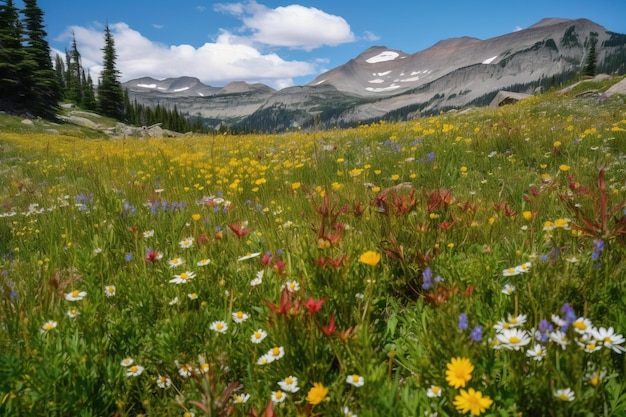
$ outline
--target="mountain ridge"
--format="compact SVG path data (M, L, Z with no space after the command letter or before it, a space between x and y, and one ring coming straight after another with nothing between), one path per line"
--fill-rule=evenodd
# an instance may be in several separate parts
M587 19L545 18L525 29L483 40L467 36L444 39L425 49L412 54L384 46L372 46L344 64L324 72L305 85L276 90L262 84L232 83L222 88L207 86L194 77L183 77L161 81L143 78L124 83L131 96L146 104L176 104L179 110L203 117L210 123L250 129L280 129L295 126L350 124L393 116L401 119L417 112L427 113L439 110L485 104L500 90L510 88L532 93L534 89L565 81L581 71L588 56L591 37L597 40L597 68L606 72L626 73L626 35L617 34Z

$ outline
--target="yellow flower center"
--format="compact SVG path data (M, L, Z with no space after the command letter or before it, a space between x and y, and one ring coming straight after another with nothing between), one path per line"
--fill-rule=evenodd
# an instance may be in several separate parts
M136 373L138 371L138 367L135 365L131 367L130 370L132 373Z
M582 331L586 329L587 327L587 325L582 321L577 321L573 323L573 326L577 329Z
M602 340L606 343L610 343L609 344L612 342L611 338L607 336L608 337L606 337Z
M293 378L291 377L289 377L285 379L285 383L289 385L293 383Z
M352 380L354 383L358 383L359 381L359 376L355 374L355 375L352 376Z
M562 393L559 395L559 399L563 400L564 401L568 400L568 397L566 393Z
M432 392L435 394L438 394L440 392L441 388L438 386L436 386L432 388Z
M254 336L256 339L260 339L262 336L263 335L259 332L257 330L254 334Z
M280 353L280 348L276 347L275 346L272 350L272 355L274 356L278 356Z
M594 343L589 343L591 344L587 344L587 350L594 350L596 348L596 344Z
M283 395L282 390L281 392L280 390L276 392L275 395L276 399L278 399L282 398Z
M80 290L73 290L71 294L73 298L74 297L78 297L80 292L78 291Z
M509 343L513 344L517 344L520 343L521 340L516 336L513 336L509 338Z
M217 323L216 327L219 331L220 330L223 328L223 324L221 323Z
M182 273L181 275L180 273L180 278L184 280L187 280L189 277L187 273Z
M243 317L243 312L240 311L236 313L236 315L238 319L242 319Z

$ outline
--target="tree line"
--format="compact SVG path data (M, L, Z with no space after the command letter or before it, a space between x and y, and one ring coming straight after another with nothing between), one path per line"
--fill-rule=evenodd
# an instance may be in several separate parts
M166 129L182 132L189 131L207 131L199 118L191 119L178 111L176 107L169 109L158 105L154 108L146 106L135 101L131 103L119 80L120 74L116 67L116 55L114 38L107 23L104 31L103 68L96 86L88 71L82 66L81 57L74 35L69 49L65 50L65 59L57 54L53 62L49 45L47 41L42 11L38 6L36 0L24 0L24 9L18 10L15 6L13 0L0 0L0 111L50 118L54 118L59 110L58 103L64 101L132 125L151 125L159 123Z

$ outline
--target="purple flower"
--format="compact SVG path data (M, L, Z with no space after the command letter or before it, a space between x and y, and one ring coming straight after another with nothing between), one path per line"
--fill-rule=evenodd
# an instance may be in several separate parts
M566 303L562 306L561 311L564 316L565 324L566 325L562 326L561 331L565 332L568 326L572 324L576 321L577 317L575 313L573 308L568 304L570 303Z
M593 241L594 245L594 247L592 253L592 259L593 261L597 261L600 257L600 253L604 251L604 241L599 239Z
M431 289L433 287L432 278L432 270L428 267L426 267L422 274L423 278L423 282L422 287L425 290Z
M482 330L483 330L482 326L478 325L474 327L470 334L470 339L474 341L475 342L480 342L480 341L482 338Z
M133 260L133 255L131 253L127 253L125 257L126 262L129 262Z
M594 240L594 251L596 252L600 252L604 251L604 241L600 239L596 239L598 240Z
M463 331L467 329L468 327L468 319L466 313L461 313L459 316L458 320L459 322L458 326L459 330Z
M431 152L426 155L426 160L429 162L431 162L435 160L435 156L436 157L434 152Z
M549 334L552 332L553 328L552 324L547 320L546 319L542 319L539 323L538 325L538 329L541 336L540 335L540 340L542 343L546 343L549 339Z

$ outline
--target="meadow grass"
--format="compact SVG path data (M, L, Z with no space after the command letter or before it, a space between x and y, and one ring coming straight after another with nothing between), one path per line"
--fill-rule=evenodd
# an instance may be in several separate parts
M534 415L623 415L626 409L625 361L626 297L624 292L626 227L626 107L623 97L573 99L573 93L563 96L551 93L502 108L453 113L396 124L379 123L343 130L236 136L193 136L163 139L111 139L77 134L62 127L57 135L3 118L0 136L0 413L5 415L80 416L118 415L301 416Z

